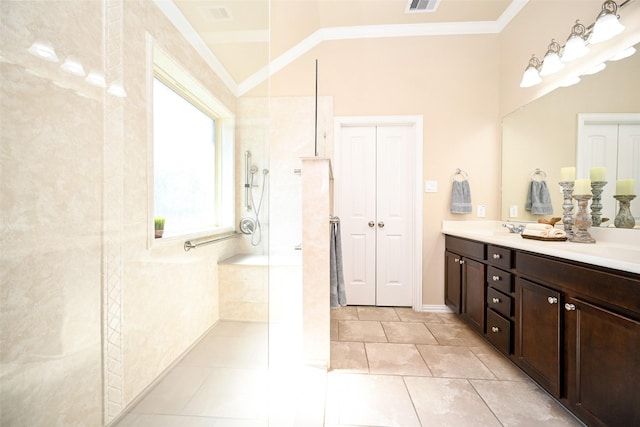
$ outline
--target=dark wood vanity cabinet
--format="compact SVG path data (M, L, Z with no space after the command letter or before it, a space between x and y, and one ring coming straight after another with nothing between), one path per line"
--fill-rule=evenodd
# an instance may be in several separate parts
M447 235L447 262L446 285L447 304L453 308L450 298L456 300L459 314L491 343L586 424L590 426L640 426L640 275L483 243ZM483 246L485 257L467 259L460 254L460 245L470 242ZM474 286L484 268L483 290ZM475 302L481 295L485 304L479 311Z
M479 332L483 334L485 325L485 281L486 267L484 263L486 255L486 244L469 240L447 236L446 241L447 250L445 254L445 301L448 306L457 313Z

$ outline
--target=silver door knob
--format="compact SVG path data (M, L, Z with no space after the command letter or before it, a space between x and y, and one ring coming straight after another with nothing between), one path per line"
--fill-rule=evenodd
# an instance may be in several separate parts
M379 222L378 223L378 227L382 228L384 227L384 223L385 222L381 221Z
M550 297L552 296L548 297L548 303L550 304L554 304L558 303L558 299L555 297Z
M565 309L568 311L574 311L576 310L576 306L574 304L566 303L565 305Z
M374 221L369 221L368 224L369 227L374 227L375 225Z

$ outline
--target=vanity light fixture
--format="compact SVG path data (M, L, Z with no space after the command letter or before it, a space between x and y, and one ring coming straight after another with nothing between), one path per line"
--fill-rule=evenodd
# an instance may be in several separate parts
M45 60L51 62L58 62L59 60L53 47L50 43L42 41L36 41L29 47L28 52L37 57Z
M610 58L609 57L609 61L617 61L631 56L636 53L636 49L632 46L618 53Z
M548 49L543 59L542 66L540 70L540 76L546 76L554 73L560 70L564 67L564 63L560 60L560 51L561 47L553 38L550 44L549 43Z
M598 64L590 69L582 73L582 75L593 75L605 69L606 68L606 64L604 62L599 64Z
M127 97L127 94L122 83L119 81L115 81L110 84L110 85L107 91L108 94L118 97L123 98Z
M564 63L570 62L587 54L590 50L585 43L586 27L577 20L572 29L571 33L564 47L564 50L561 59Z
M68 56L65 60L63 64L61 65L61 69L73 75L77 76L82 77L86 75L86 73L82 64L78 59L73 56Z
M106 88L106 83L104 75L96 71L92 70L91 70L85 79L86 82L92 85L103 88Z
M606 41L621 33L625 28L619 21L619 15L617 15L618 6L616 2L612 0L607 0L602 4L602 9L595 22L588 43L593 44Z
M521 82L520 87L526 88L534 86L538 84L542 81L538 70L540 66L540 62L538 58L535 57L535 54L533 54L525 71Z
M575 76L568 78L561 82L560 85L562 87L568 87L576 84L580 82L581 80L578 76Z

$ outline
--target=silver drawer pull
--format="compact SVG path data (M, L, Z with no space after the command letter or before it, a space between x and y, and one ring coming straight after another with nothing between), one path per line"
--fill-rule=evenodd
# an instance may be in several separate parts
M499 298L495 298L495 296L492 300L492 302L497 304L498 302L499 304L500 300Z
M554 304L558 303L558 299L555 297L550 297L552 296L548 297L548 303L550 304Z
M455 258L454 261L455 263L459 263L460 261L460 259L459 258Z
M492 280L494 281L498 281L500 280L500 276L498 276L494 275L493 277L492 275Z
M493 333L496 333L500 331L501 330L497 327L495 326L494 325L491 329Z
M466 262L464 260L459 260L461 261L458 263L463 264Z
M576 310L576 306L574 304L566 303L565 306L565 310L570 311L574 311Z
M499 254L493 254L493 259L500 259L501 257L501 255Z

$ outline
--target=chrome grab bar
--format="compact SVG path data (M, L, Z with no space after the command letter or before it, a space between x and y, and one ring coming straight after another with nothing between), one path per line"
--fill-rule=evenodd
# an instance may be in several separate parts
M234 232L231 234L220 237L217 237L210 240L195 243L190 240L184 242L184 250L187 251L203 246L222 241L242 236L242 233Z

